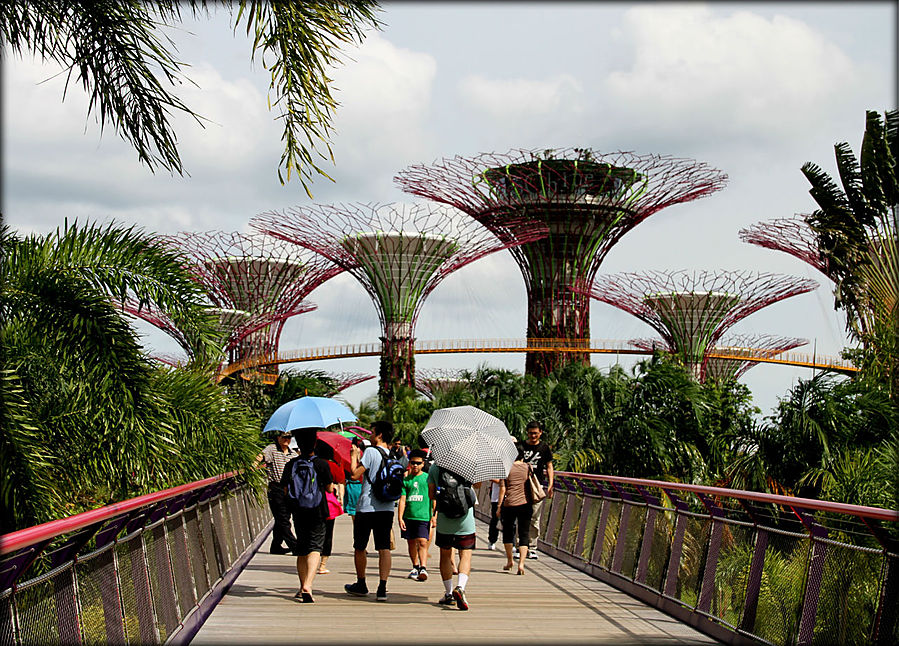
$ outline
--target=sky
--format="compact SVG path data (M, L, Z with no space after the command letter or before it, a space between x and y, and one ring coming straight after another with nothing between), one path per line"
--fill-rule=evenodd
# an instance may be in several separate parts
M157 233L219 230L246 231L254 214L301 205L349 202L414 202L391 179L404 167L458 155L578 146L609 152L624 150L692 158L724 171L728 186L707 198L659 211L625 235L604 260L599 273L648 270L756 270L813 278L822 286L757 312L731 328L732 333L765 333L809 339L798 351L835 355L847 344L843 317L833 310L832 285L820 273L793 257L741 242L738 231L757 222L815 210L800 166L811 160L835 176L833 144L846 141L857 153L864 129L865 111L897 108L896 55L897 8L894 2L541 3L389 2L381 5L382 30L370 30L360 47L345 48L345 63L332 71L334 94L341 105L334 115L334 164L324 168L335 181L315 180L310 199L297 181L282 186L277 177L282 129L266 106L270 73L250 58L251 44L226 8L170 31L193 84L182 84L177 95L208 120L204 128L179 115L174 121L187 177L149 172L129 146L87 114L87 96L75 85L63 100L64 77L55 67L4 53L2 84L2 210L6 224L21 234L47 234L68 221L132 224ZM444 280L424 303L416 330L419 339L524 337L526 306L523 278L508 251L474 262ZM345 273L317 288L309 297L319 309L290 319L281 337L281 349L377 341L380 323L369 297L352 277ZM766 415L797 381L814 375L810 369L761 364L742 377ZM610 305L591 304L591 337L617 340L656 335L646 324ZM417 368L473 369L482 364L523 371L524 354L419 355ZM377 375L378 360L374 357L292 364L296 368ZM162 333L139 324L148 352L177 354L178 346ZM345 390L344 397L353 405L377 392L375 379ZM594 366L633 365L638 358L593 354Z

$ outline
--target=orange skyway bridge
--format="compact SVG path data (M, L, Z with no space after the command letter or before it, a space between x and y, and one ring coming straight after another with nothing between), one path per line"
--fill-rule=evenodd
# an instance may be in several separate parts
M415 340L415 354L462 353L559 352L571 352L625 355L632 354L650 355L651 351L635 348L620 340L595 339L585 340L559 338L552 339L495 338L491 339L459 339ZM381 352L381 342L323 346L283 351L275 355L258 355L224 366L217 376L219 381L235 373L262 367L297 362L365 356L378 356ZM719 347L707 355L712 358L787 365L839 372L849 374L859 370L849 362L841 358L810 353L786 352L778 353L767 349L735 347Z

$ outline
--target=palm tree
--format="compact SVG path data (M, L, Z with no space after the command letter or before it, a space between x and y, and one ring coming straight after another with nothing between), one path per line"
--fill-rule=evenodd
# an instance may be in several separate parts
M181 454L189 410L203 400L207 424L210 410L232 411L236 418L217 428L235 428L239 444L246 415L215 394L180 398L191 406L179 406L169 385L179 383L182 392L199 389L198 379L176 381L146 356L136 334L115 304L129 298L171 311L193 340L199 357L208 357L215 347L216 329L204 312L202 292L182 268L184 259L134 228L74 224L45 236L17 237L4 229L0 234L0 317L0 349L6 365L0 381L0 468L3 474L0 499L3 528L21 527L189 479L199 474L246 467L248 450L227 453L227 458L191 463L191 453ZM203 374L204 361L193 366Z
M869 352L863 359L868 372L886 379L894 398L899 397L899 255L897 249L899 190L899 110L886 111L883 119L878 112L868 110L860 158L856 157L846 142L835 144L835 154L841 186L818 166L808 161L801 169L812 186L810 193L820 207L808 217L808 223L817 236L820 254L828 263L835 286L835 307L846 309L848 330L864 344Z
M97 112L101 127L110 122L118 134L136 149L140 161L152 169L159 168L182 175L184 171L170 120L173 112L186 114L202 125L205 120L181 101L170 89L187 81L183 73L186 64L176 58L173 44L162 32L182 22L182 8L195 17L208 13L213 3L206 0L158 0L151 2L68 2L64 0L22 0L0 3L0 37L17 56L27 51L67 69L67 82L79 82L90 97L89 112ZM362 41L364 28L381 26L375 16L379 5L371 0L336 2L325 0L271 2L242 0L237 6L234 29L245 28L253 37L251 57L260 56L264 68L271 72L269 104L277 107L284 126L282 140L286 143L277 174L282 183L296 173L306 191L313 172L328 177L316 162L318 158L334 160L330 145L331 117L337 103L330 93L328 70L340 62L339 47Z

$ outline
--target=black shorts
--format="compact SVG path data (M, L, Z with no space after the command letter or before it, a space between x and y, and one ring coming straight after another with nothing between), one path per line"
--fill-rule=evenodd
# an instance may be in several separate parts
M292 512L296 542L293 554L297 556L305 556L312 552L323 552L326 536L326 522L318 511L311 513L307 511L299 511L295 509Z
M476 534L474 533L464 535L444 534L437 531L435 541L436 545L440 548L445 549L455 548L459 550L470 550L474 549L476 541Z
M353 546L355 550L362 551L367 550L370 535L374 534L374 545L376 550L390 550L390 537L393 524L394 511L362 512L356 512L353 530Z
M406 529L401 531L401 538L408 540L420 539L428 539L430 532L430 521L426 520L415 520L405 519Z

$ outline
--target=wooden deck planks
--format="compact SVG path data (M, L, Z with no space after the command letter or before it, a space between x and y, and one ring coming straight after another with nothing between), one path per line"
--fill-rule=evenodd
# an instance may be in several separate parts
M377 584L377 554L369 553L368 584L371 594L366 598L349 597L343 590L344 584L354 582L351 543L351 519L345 515L336 520L333 556L328 563L331 574L317 576L314 588L316 604L299 604L291 599L298 588L294 557L267 554L268 542L250 563L195 637L192 644L249 643L453 643L517 644L528 643L658 644L716 644L714 640L619 591L545 555L527 562L529 568L524 576L510 575L501 569L505 560L501 552L486 551L486 526L478 522L478 548L473 556L473 569L466 593L471 607L467 612L435 603L444 593L438 570L438 549L432 545L427 583L404 578L411 567L405 545L394 528L398 542L388 586L389 601L376 603L373 592Z

